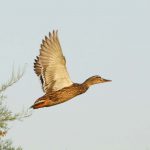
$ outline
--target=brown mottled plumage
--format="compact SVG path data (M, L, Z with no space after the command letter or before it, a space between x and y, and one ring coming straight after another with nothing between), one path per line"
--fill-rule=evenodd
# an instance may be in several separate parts
M40 55L35 59L34 68L35 73L39 76L41 81L43 90L46 94L35 101L34 105L30 107L35 109L45 107L47 107L62 103L71 99L76 96L86 92L91 85L110 81L112 80L107 80L102 78L99 76L93 76L89 78L84 82L81 84L73 83L70 79L69 75L67 71L65 58L63 55L59 41L57 33L57 31L53 31L52 35L50 32L49 37L45 37L45 40L42 41L40 52Z

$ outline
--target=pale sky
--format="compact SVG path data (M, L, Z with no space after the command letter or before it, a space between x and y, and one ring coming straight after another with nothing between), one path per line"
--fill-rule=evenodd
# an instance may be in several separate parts
M0 83L6 82L10 75L14 63L15 68L22 67L27 64L26 72L21 80L15 85L7 90L7 104L12 111L17 112L32 105L37 98L43 95L40 82L35 74L33 70L33 64L35 57L39 54L39 50L42 38L54 29L58 29L63 52L66 58L68 71L73 82L82 82L91 75L100 75L114 82L93 86L86 93L75 98L65 103L52 107L34 110L33 115L22 122L16 122L11 124L7 138L11 138L16 146L20 145L25 150L142 150L150 150L150 78L150 1L146 0L81 0L64 0L60 1L56 0L33 0L19 1L21 0L5 1L0 0L0 50L1 78Z

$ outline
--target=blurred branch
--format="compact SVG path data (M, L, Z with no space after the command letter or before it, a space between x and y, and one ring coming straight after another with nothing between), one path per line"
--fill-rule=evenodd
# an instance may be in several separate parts
M12 146L12 141L10 140L4 140L0 139L0 150L22 150L22 148L21 147L15 148Z
M22 71L19 68L17 73L16 74L13 67L13 69L10 79L5 83L3 83L0 87L0 150L23 150L19 147L20 148L16 148L12 147L12 143L11 140L2 140L2 138L6 135L9 128L8 127L8 123L12 121L18 120L22 120L22 119L30 116L31 114L32 113L28 110L30 109L24 110L23 111L18 113L14 113L7 108L7 106L4 101L6 98L7 97L3 95L3 93L7 88L11 86L15 83L21 79L25 71L25 66Z
M9 111L6 105L4 105L4 101L0 99L0 131L5 132L7 132L8 128L8 122L10 122L16 120L20 120L20 121L24 118L31 116L31 112L28 110L30 109L24 110L21 112L13 114L10 110Z
M25 71L25 65L22 71L21 71L19 67L17 74L15 72L14 67L12 71L11 78L5 83L1 84L0 89L0 93L5 91L7 88L11 86L19 80L21 79Z

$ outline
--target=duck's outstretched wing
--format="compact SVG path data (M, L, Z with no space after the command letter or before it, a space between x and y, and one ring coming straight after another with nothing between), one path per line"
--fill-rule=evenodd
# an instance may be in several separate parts
M49 33L49 37L45 37L45 38L42 42L40 51L40 55L35 59L34 68L35 73L40 77L42 84L44 92L52 91L56 91L73 84L71 80L67 71L65 58L63 55L61 47L59 41L57 33L57 31L53 31L52 33Z

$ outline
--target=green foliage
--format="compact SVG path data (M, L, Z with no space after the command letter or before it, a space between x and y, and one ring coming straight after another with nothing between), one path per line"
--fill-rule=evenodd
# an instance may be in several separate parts
M4 104L4 98L5 98L2 94L0 97L0 131L2 132L6 132L8 129L8 122L14 121L16 120L20 120L31 115L28 111L24 111L17 113L14 114L14 113L7 108L6 104Z
M11 75L11 78L5 83L1 84L0 89L0 94L6 90L7 88L11 86L19 80L20 80L24 73L25 69L25 66L23 70L24 71L20 71L20 70L19 68L17 74L15 74L14 68Z
M22 148L21 147L15 148L12 146L12 141L10 140L4 140L0 139L0 150L22 150Z
M10 80L9 80L5 83L1 84L0 89L0 150L23 150L19 147L20 148L13 148L11 140L2 140L2 138L6 135L9 128L8 127L8 123L16 120L20 120L31 115L30 112L26 111L23 111L18 113L14 113L10 110L8 109L6 103L5 104L6 95L5 97L4 93L8 87L12 86L15 83L19 80L20 80L24 73L24 69L22 72L19 70L16 75L14 72L14 70L13 69L12 74Z

